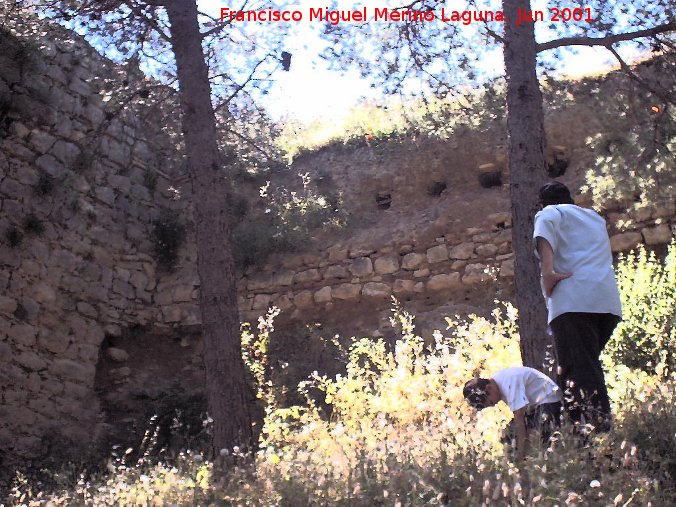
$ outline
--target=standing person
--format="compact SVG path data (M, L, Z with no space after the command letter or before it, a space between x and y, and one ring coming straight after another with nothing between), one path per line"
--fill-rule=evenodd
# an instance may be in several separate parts
M610 423L610 405L600 355L621 317L621 303L614 272L612 254L605 220L595 212L575 205L568 188L559 181L546 183L538 192L542 210L536 214L533 237L540 262L542 287L548 310L548 322L554 337L558 362L559 385L564 393L564 407L574 422L592 425L598 431L607 431Z
M505 368L494 373L490 379L476 378L467 382L463 389L463 395L470 405L479 410L495 405L500 401L505 402L514 413L513 426L516 437L516 455L517 461L523 460L529 444L528 433L530 428L540 430L544 444L548 441L553 428L559 425L561 406L561 393L559 387L546 375L532 368L522 366Z

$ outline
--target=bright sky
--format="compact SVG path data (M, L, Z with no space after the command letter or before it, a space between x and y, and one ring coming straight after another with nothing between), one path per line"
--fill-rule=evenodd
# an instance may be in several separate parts
M293 54L291 69L287 72L279 72L274 76L275 82L269 94L262 98L263 104L274 119L293 117L305 122L318 118L338 119L349 109L365 98L377 100L380 96L367 79L361 78L356 70L344 72L328 70L326 62L319 58L319 53L326 43L319 38L316 30L312 30L308 21L290 23L294 30L284 42L284 50ZM567 55L558 67L561 74L579 75L598 71L617 64L606 49L582 47L578 49L566 51ZM220 10L223 6L236 10L243 0L198 0L198 5L201 10L215 16L220 16ZM339 8L352 9L367 5L372 13L373 7L385 7L388 0L366 0L359 2L339 0ZM480 61L481 67L501 73L503 69L502 54L498 51ZM307 19L310 7L326 6L332 2L301 0L288 8L301 10ZM534 0L532 9L546 9L546 0ZM464 2L448 3L453 9L462 10ZM623 56L630 59L638 54L622 52ZM315 28L320 28L320 23L314 21ZM547 36L537 38L541 41L547 40Z

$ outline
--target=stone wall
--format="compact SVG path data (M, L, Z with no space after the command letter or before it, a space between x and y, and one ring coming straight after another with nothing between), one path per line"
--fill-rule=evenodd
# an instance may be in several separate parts
M47 37L23 39L1 33L0 72L1 126L0 141L0 451L6 456L40 456L48 446L46 440L68 439L86 446L96 433L101 417L94 383L103 340L132 326L147 325L155 320L154 294L159 278L151 239L152 223L161 208L172 206L168 180L156 169L157 154L172 151L169 142L152 122L141 122L137 109L119 107L126 73L101 57L74 34L53 26Z
M392 294L399 299L423 298L435 293L458 293L492 283L496 291L502 287L510 288L514 272L514 261L511 246L511 216L507 211L484 216L483 226L467 228L463 234L455 233L438 237L432 243L402 244L393 243L379 249L363 244L352 247L340 245L332 246L320 255L294 255L286 257L278 264L248 275L240 280L240 309L243 320L254 320L273 304L298 319L311 309L330 312L334 302L347 301L355 303L365 299L383 300L388 306ZM653 248L668 244L673 237L675 211L673 206L663 206L629 214L610 213L608 218L611 235L611 246L614 253L625 252L643 244ZM618 230L617 225L632 219L630 230Z

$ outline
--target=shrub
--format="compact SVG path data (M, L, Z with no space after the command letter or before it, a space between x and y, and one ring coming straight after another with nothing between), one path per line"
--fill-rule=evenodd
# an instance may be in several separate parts
M156 400L148 404L146 414L151 423L153 436L153 446L155 451L162 449L169 449L175 452L188 448L202 447L208 440L209 436L205 429L205 421L207 421L206 396L202 390L190 390L177 383L160 393Z
M35 214L31 213L24 217L22 226L24 231L28 234L32 234L39 235L43 233L45 229L45 227L43 223Z
M5 231L5 240L10 247L15 248L19 246L23 240L23 234L19 228L13 225Z
M78 154L74 160L71 168L73 172L77 174L81 174L88 169L89 169L94 161L95 156L93 151L88 148L83 148Z
M151 194L155 191L157 184L158 177L157 172L151 169L146 169L144 172L144 184Z
M672 242L663 264L658 260L654 253L649 253L641 246L638 250L620 258L617 269L617 278L623 305L623 320L618 326L606 350L614 360L632 368L637 368L649 372L656 372L665 378L675 372L676 362L674 352L676 345L676 242Z
M260 217L237 224L233 230L233 256L236 264L241 267L245 267L262 263L274 252L278 249L279 237L279 229L266 217Z
M316 192L310 187L310 180L307 174L301 175L302 189L298 192L279 187L271 192L269 182L261 188L261 197L265 199L265 213L255 214L237 224L233 230L233 255L238 266L243 267L262 264L274 252L292 252L304 249L312 242L313 235L319 230L341 230L347 225L347 218L338 207L338 196L327 197ZM233 210L241 209L245 204L235 197L233 201Z
M33 505L144 505L149 503L167 505L321 505L354 506L391 505L442 505L465 506L492 505L654 505L675 504L673 464L676 383L619 365L608 378L617 425L610 433L587 440L578 439L565 425L547 449L533 446L526 461L516 465L499 439L511 415L503 403L477 413L470 409L461 394L464 381L475 373L486 374L520 362L515 311L508 305L488 319L471 316L465 323L448 319L448 337L436 332L434 345L426 349L421 338L415 336L412 318L396 307L393 322L403 334L393 348L381 340L359 339L350 349L345 372L332 378L316 374L300 387L307 400L299 406L275 407L263 357L268 346L269 318L260 320L258 337L245 329L243 344L252 377L256 379L261 399L269 400L255 468L242 461L222 476L217 466L190 450L180 454L171 464L154 463L145 456L133 461L129 451L111 461L107 475L77 478L56 495L38 494L17 483L14 490L22 503Z
M51 194L54 189L54 178L46 172L40 172L37 183L35 184L34 189L37 194L41 196L45 196Z
M180 220L178 211L165 209L161 211L159 217L153 221L153 231L152 235L155 255L159 265L169 269L173 267L178 257L178 250L183 243L185 238L185 227Z

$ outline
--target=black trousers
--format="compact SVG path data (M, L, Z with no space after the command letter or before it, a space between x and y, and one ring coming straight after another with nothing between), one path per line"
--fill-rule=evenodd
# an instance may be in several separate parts
M551 436L560 426L562 406L561 402L554 402L550 403L542 404L527 411L525 417L526 428L530 431L538 431L543 445L548 445ZM502 436L501 441L506 444L512 444L516 436L516 430L514 420L512 420L505 430ZM530 441L534 443L535 439Z
M572 421L591 424L600 432L608 429L611 415L608 395L601 363L599 357L609 339L620 318L612 314L603 314L572 312L559 315L550 324L554 337L559 368L558 373L558 384L563 393L565 410Z
M560 422L562 405L560 402L553 402L537 406L534 410L526 413L526 428L536 430L540 433L543 444L547 444L553 432L560 426Z

